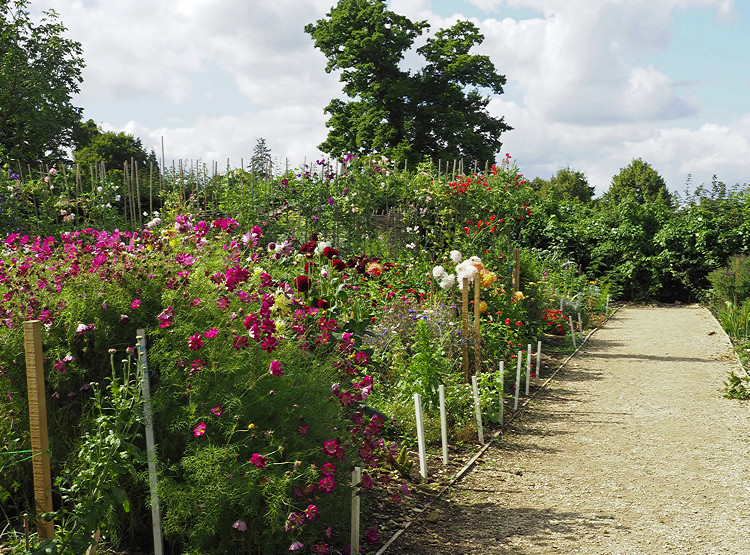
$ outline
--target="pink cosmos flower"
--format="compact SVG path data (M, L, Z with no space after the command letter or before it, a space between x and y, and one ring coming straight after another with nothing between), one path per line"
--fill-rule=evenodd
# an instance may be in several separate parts
M211 413L215 416L220 418L223 414L223 408L221 405L217 405L211 409Z
M241 532L243 532L247 530L247 525L245 521L241 520L237 520L231 527Z
M139 298L135 298L130 304L130 308L133 309L137 309L139 308L141 304L141 300Z
M218 332L218 328L210 328L210 329L205 332L204 332L203 336L207 339L213 339L217 336Z
M335 490L336 484L332 476L327 476L318 481L318 489L324 491L328 494L332 493Z
M365 531L364 538L365 542L369 544L373 544L377 543L378 538L378 534L377 525L372 526L374 527L369 528Z
M290 551L292 551L300 549L304 547L304 544L298 541L296 541L290 545L289 550Z
M321 470L321 474L324 476L333 476L335 473L335 466L334 464L329 462L322 465Z
M281 365L277 360L273 360L270 364L269 371L271 375L279 377L283 374L283 370Z
M314 545L313 548L314 552L318 554L326 554L330 553L330 551L329 547L326 543L322 542L318 542L320 543Z
M201 349L204 344L201 334L196 334L191 336L188 340L188 347L190 350L197 351Z
M310 504L304 512L308 520L314 520L318 518L318 509L316 505L312 504Z
M234 338L232 345L235 350L240 351L246 349L248 345L249 341L247 337L243 336L238 336Z
M265 457L257 453L255 453L251 456L250 461L256 468L261 469L267 465L267 461Z
M206 426L205 422L200 422L193 430L193 435L196 437L202 436L205 432L206 430Z
M298 434L303 435L307 435L309 432L309 426L305 424L306 425L302 425L298 426Z

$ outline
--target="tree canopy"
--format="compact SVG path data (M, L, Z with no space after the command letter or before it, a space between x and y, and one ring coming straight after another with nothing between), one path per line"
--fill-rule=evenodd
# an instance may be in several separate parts
M629 165L621 169L619 173L613 176L610 188L605 196L607 200L617 202L632 194L637 202L642 203L660 200L670 204L672 201L672 197L667 188L665 181L651 165L641 159L637 158L632 160Z
M82 81L81 72L84 66L81 43L63 37L65 28L54 11L45 12L38 26L31 21L27 0L2 0L0 4L0 161L17 160L21 162L53 161L63 157L63 148L70 145L73 128L80 121L82 109L72 105L72 96L79 92L79 85Z
M559 169L555 175L551 177L549 181L542 180L539 191L541 198L549 198L553 200L575 200L586 203L592 200L595 192L595 188L589 185L588 180L583 172L572 169L568 166Z
M122 170L125 162L130 163L133 159L140 168L147 168L151 162L158 168L158 162L154 152L147 153L142 144L140 139L124 132L102 131L91 119L85 122L81 122L76 126L73 136L76 146L73 152L73 160L83 166L103 162L108 170Z
M328 154L342 156L347 153L384 153L396 158L416 161L425 156L436 158L463 158L492 161L502 145L500 134L511 129L502 118L495 118L488 113L487 106L491 98L482 93L502 94L505 77L498 74L489 57L470 53L473 47L481 44L484 38L473 23L461 20L450 28L438 30L418 51L427 64L415 73L401 69L400 64L416 39L430 26L426 21L414 22L387 9L386 3L380 0L340 0L323 19L304 28L328 60L326 72L340 70L343 91L350 100L333 99L327 107L329 135L319 148Z

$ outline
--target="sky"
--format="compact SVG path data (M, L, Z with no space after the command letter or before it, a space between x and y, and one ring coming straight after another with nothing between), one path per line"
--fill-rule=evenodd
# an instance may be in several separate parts
M727 0L389 0L388 8L413 20L427 20L433 32L466 18L477 24L486 39L475 52L488 55L507 80L504 93L492 99L487 110L515 129L502 135L503 145L497 159L509 152L526 178L549 178L564 166L584 173L598 196L607 190L615 173L640 157L660 173L670 190L681 193L716 178L730 186L750 182L750 2ZM328 14L335 0L31 0L32 11L53 8L67 28L67 36L82 43L86 65L80 92L73 103L104 129L134 134L161 159L163 142L165 160L194 160L234 167L248 161L259 138L263 138L280 166L296 167L322 156L317 147L326 137L324 106L342 94L338 75L325 73L326 60L303 28ZM419 56L407 55L403 64L418 71Z

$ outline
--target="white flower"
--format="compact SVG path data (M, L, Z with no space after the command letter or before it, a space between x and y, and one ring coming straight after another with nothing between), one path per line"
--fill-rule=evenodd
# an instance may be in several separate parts
M456 283L456 278L454 274L445 274L443 278L439 281L439 285L442 290L448 290L454 287Z
M328 247L332 247L332 243L325 241L319 241L317 244L314 252L318 255L322 255L324 250Z
M406 248L413 249L417 246L416 244L412 242L405 245Z
M433 277L438 280L441 280L445 275L445 270L443 266L438 265L433 268L432 273Z
M328 277L328 271L325 269L321 269L320 274L322 278Z
M463 258L461 253L456 250L454 250L450 252L450 257L453 263L457 264L461 262Z

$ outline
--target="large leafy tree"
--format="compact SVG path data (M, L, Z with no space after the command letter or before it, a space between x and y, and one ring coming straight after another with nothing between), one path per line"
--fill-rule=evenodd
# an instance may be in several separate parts
M640 203L656 201L662 201L671 205L673 199L667 188L665 181L652 166L640 158L636 158L631 161L629 165L621 169L619 173L613 176L610 188L605 196L606 200L618 202L628 196L633 195L636 201Z
M595 192L595 188L589 185L588 180L583 172L572 169L568 166L559 169L555 175L548 181L543 181L540 188L540 195L544 198L548 198L554 200L573 200L586 203L592 200Z
M124 132L102 131L91 119L85 122L81 122L75 127L74 138L77 147L73 151L73 161L85 167L102 162L108 170L122 171L125 163L137 162L139 168L148 168L152 162L158 171L158 162L154 151L146 152L140 139Z
M491 117L486 109L490 99L482 91L500 95L506 78L498 73L488 57L470 53L471 49L482 42L484 38L474 24L463 20L448 29L440 30L416 51L425 58L426 65L415 73L401 69L400 63L415 41L429 26L426 21L414 22L387 9L386 3L380 0L340 0L325 18L306 26L305 30L328 59L327 72L340 70L343 91L349 100L333 99L325 109L330 116L328 138L318 147L331 155L340 156L348 152L365 153L379 152L414 161L426 156L437 158L464 158L492 161L502 145L500 135L511 128L500 118Z
M38 25L30 19L27 0L0 0L0 161L16 160L24 162L54 161L63 156L63 148L70 145L73 129L80 120L82 109L72 105L73 95L79 92L79 86L82 81L81 72L84 66L81 44L64 37L65 28L54 11L47 11Z

